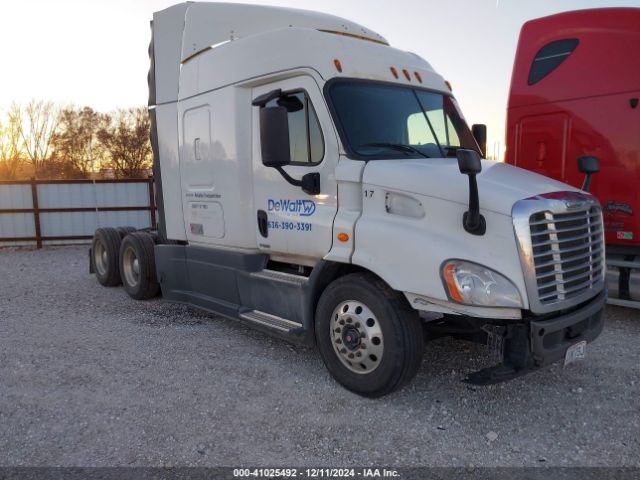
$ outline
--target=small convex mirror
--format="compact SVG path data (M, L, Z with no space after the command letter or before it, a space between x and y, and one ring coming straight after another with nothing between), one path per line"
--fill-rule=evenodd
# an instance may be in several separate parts
M481 150L482 156L486 158L487 133L487 129L486 125L482 124L474 124L472 127L472 133L477 143Z
M591 156L582 156L577 159L579 171L586 174L591 174L596 173L600 171L600 163L598 158Z
M469 175L473 175L477 174L481 172L482 168L481 160L479 154L475 150L463 149L458 149L456 152L456 156L457 156L459 169L462 174Z
M591 156L582 156L577 159L579 171L585 174L585 179L582 188L583 191L589 191L591 180L591 176L595 173L600 172L600 163L598 158Z
M302 102L297 96L293 95L286 96L280 97L277 101L278 106L285 107L288 113L292 113L297 112L303 110L304 106Z

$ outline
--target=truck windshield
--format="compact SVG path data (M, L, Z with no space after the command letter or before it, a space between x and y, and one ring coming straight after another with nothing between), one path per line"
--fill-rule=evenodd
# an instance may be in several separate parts
M343 142L351 157L365 160L378 158L409 157L455 157L455 150L459 148L473 149L479 152L477 144L458 108L453 97L430 91L408 87L362 81L338 81L329 86L329 95L341 132Z

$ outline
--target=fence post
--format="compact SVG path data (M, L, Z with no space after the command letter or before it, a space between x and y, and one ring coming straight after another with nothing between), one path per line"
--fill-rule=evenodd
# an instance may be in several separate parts
M151 227L156 229L156 208L155 204L154 185L154 179L152 175L148 179L149 202L150 212Z
M37 248L40 249L42 248L42 240L40 220L40 216L38 198L37 186L36 179L32 176L30 183L31 187L33 210L34 221L36 240Z

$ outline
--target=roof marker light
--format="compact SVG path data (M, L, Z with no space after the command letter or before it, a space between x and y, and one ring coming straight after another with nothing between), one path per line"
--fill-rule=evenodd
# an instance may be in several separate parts
M448 80L444 80L446 81L444 82L446 86L447 86L450 91L452 91L452 87L450 82Z
M349 239L349 235L346 233L342 232L337 235L337 239L341 242L347 242Z
M416 78L419 82L420 83L422 83L422 79L420 74L418 73L420 72L414 71L414 74Z
M398 77L398 73L395 67L390 67L390 70L393 75L397 80Z
M411 77L407 69L403 69L403 73L405 77L408 81L411 81Z
M336 69L340 74L342 71L342 67L341 63L339 59L334 59L334 64Z

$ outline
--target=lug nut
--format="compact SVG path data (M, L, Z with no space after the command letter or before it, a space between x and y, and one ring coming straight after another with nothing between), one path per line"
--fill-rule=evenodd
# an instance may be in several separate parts
M339 351L341 351L341 353L345 354L347 352L346 348L343 348Z
M362 353L361 352L357 352L356 355L357 357L361 357L362 355Z
M345 322L342 318L339 322L340 325L345 325Z
M347 323L352 323L352 319L350 318L348 318L347 321Z
M354 354L352 353L351 353L347 356L351 359L355 358L354 357Z

